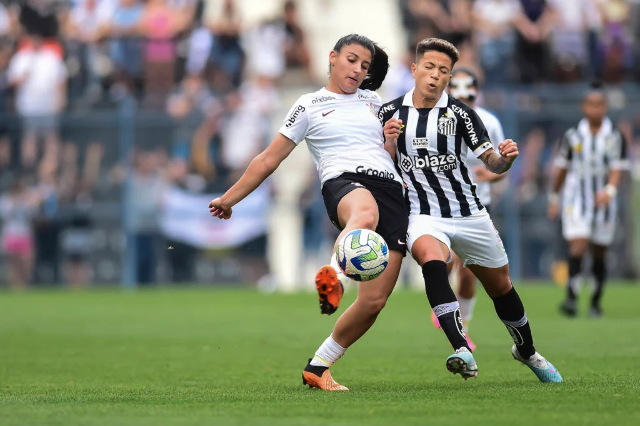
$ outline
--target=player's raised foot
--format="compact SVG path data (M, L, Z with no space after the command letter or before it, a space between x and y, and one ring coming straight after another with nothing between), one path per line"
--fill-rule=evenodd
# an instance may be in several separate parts
M471 352L467 348L463 347L464 348L457 349L455 354L450 355L447 359L446 364L448 370L454 374L459 374L466 380L471 377L477 377L478 373L477 365Z
M437 316L434 311L431 311L431 320L433 324L436 329L440 329L441 327L439 320Z
M597 306L591 306L588 313L589 317L594 318L601 318L603 314L601 308Z
M344 288L343 284L339 279L338 274L334 268L330 265L325 265L320 268L316 274L315 281L319 297L319 301L320 309L322 314L331 315L337 310L344 292Z
M514 358L527 366L531 369L541 382L548 383L558 383L563 382L562 376L554 366L541 355L537 352L526 360L518 352L516 345L512 345L512 354Z
M571 318L576 317L577 313L577 309L576 302L575 300L567 299L566 300L562 302L559 308L560 312L564 315Z
M331 375L328 367L314 366L310 364L311 360L310 358L309 361L302 374L303 385L307 385L311 388L316 388L328 391L348 391L348 388L336 382Z

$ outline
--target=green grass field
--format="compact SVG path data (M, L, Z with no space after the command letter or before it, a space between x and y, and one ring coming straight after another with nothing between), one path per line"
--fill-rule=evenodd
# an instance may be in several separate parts
M326 393L301 386L301 369L330 331L337 316L321 317L313 294L262 294L243 290L163 289L133 292L116 291L0 293L0 425L327 425L406 425L411 424L502 425L632 425L640 424L640 286L610 286L604 305L606 317L598 321L582 317L569 321L557 315L556 306L563 293L557 287L525 285L519 287L531 320L538 349L553 362L565 377L565 384L542 385L528 369L510 358L510 336L495 316L489 298L481 293L470 332L478 346L479 379L466 382L445 370L445 358L451 353L443 333L432 328L424 293L396 291L374 328L332 368L334 377L352 390L345 393ZM344 306L355 298L355 291L347 293Z

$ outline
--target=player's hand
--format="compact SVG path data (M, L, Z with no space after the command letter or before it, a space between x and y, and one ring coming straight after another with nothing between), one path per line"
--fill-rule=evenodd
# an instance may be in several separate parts
M401 133L402 133L405 126L403 125L401 120L393 118L390 118L385 124L383 128L384 133L386 141L395 142Z
M519 154L517 143L511 139L507 139L499 144L498 147L499 152L503 159L509 163L513 163Z
M216 198L209 203L209 209L212 216L215 217L226 220L230 218L232 214L232 208L223 204L220 198Z
M596 194L596 198L595 201L597 206L599 207L608 205L610 203L611 199L610 195L605 190L601 190Z
M473 169L474 175L473 181L478 183L490 181L490 180L494 174L489 171L485 166L478 166Z

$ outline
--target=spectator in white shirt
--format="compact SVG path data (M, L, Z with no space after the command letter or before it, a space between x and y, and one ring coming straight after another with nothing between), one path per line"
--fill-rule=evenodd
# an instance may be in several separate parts
M42 39L34 36L31 43L17 52L10 61L8 73L9 84L15 87L16 92L15 107L22 120L23 133L22 146L22 158L23 166L30 168L35 167L37 152L37 142L39 137L43 137L45 146L44 154L47 159L57 163L59 144L58 127L59 114L64 110L66 103L66 91L67 71L62 57L55 50L42 48Z

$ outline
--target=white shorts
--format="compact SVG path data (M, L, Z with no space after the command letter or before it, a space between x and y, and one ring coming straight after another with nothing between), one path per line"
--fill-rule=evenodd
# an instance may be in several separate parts
M479 213L465 218L443 218L426 215L410 215L407 239L408 249L411 251L413 245L418 238L425 235L430 235L447 245L450 251L453 250L463 261L465 267L470 264L491 268L498 268L508 264L508 258L501 239L488 213L484 210Z
M606 222L599 222L590 217L578 217L575 215L563 214L562 219L562 233L565 240L586 239L597 245L609 246L613 241L615 234L616 222L613 218Z

